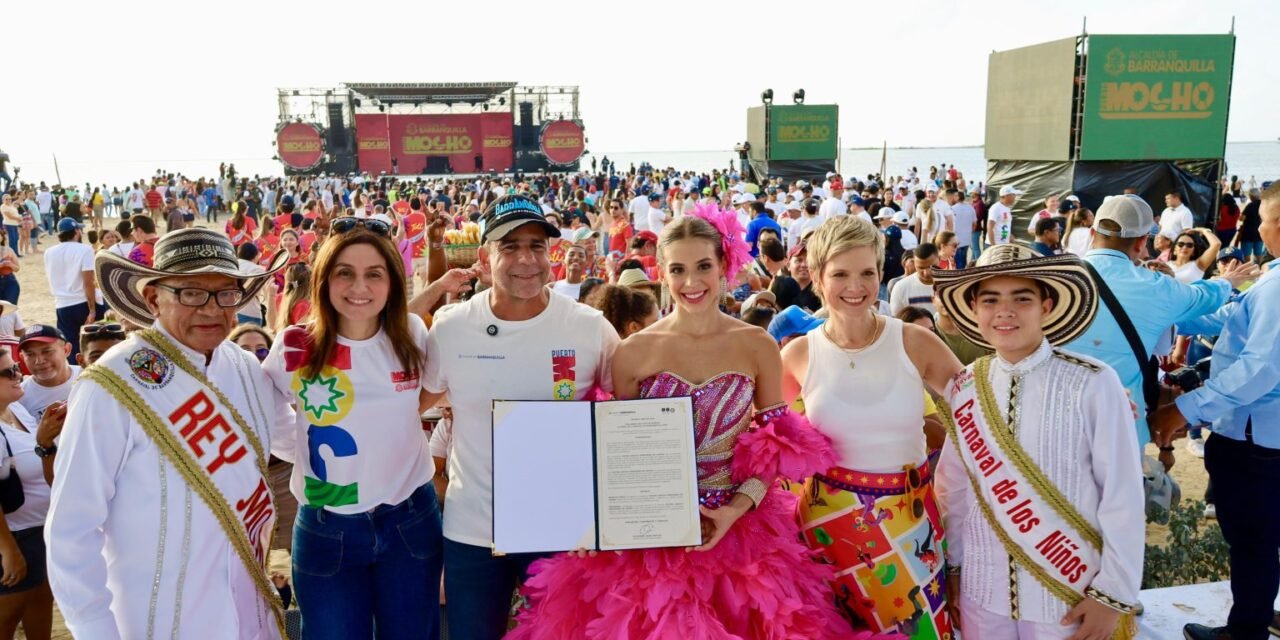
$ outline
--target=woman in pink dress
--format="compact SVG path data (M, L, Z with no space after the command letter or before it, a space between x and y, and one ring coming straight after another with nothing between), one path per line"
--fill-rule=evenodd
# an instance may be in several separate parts
M735 215L706 204L666 228L658 245L663 278L676 304L673 313L620 344L611 364L615 393L621 399L692 396L704 543L698 547L587 554L563 554L535 563L523 591L529 602L509 640L586 638L591 639L767 640L778 639L879 638L867 632L852 632L836 610L828 584L832 569L816 562L800 541L795 515L797 497L775 486L777 478L798 480L833 463L830 442L782 404L780 352L767 333L719 311L726 276L735 275L750 258Z

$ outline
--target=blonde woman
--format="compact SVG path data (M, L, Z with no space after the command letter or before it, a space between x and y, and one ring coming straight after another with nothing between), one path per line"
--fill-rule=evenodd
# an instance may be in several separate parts
M942 341L928 329L877 313L877 295L885 256L880 234L874 226L856 217L844 216L827 220L807 241L808 267L829 318L822 326L787 344L782 353L783 399L790 404L802 398L808 420L834 442L838 460L834 466L809 478L800 506L805 542L835 568L834 596L853 626L879 632L900 632L914 639L947 639L951 629L940 589L944 585L943 532L932 484L930 454L942 445L942 433L925 431L925 385L938 394L963 367Z

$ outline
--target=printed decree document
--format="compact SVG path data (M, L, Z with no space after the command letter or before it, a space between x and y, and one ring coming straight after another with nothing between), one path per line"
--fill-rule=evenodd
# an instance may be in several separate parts
M493 535L495 553L548 552L579 549L614 550L698 545L702 542L698 500L692 406L690 398L660 398L596 403L553 401L495 401L493 411Z

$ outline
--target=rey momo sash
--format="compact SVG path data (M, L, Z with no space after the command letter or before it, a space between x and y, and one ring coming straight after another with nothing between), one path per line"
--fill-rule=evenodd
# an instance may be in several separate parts
M950 438L965 468L983 516L1013 561L1032 575L1045 588L1070 607L1079 604L1099 570L1103 543L1101 535L1062 494L1024 450L1004 418L989 382L991 356L978 359L972 368L957 375L947 389L949 404L942 412ZM1123 618L1114 637L1128 637L1129 621Z
M276 510L267 478L265 450L255 431L249 427L240 413L214 385L188 361L185 355L164 335L153 329L139 332L127 342L126 357L109 358L84 370L81 375L97 383L127 409L169 463L173 465L214 514L284 636L281 601L266 577L266 561L275 524Z

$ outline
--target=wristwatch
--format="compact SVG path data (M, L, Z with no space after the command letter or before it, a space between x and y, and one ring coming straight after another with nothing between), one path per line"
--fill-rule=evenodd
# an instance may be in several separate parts
M47 448L37 445L34 447L34 451L37 456L43 459L44 458L52 456L57 452L58 448L56 444L52 444Z

